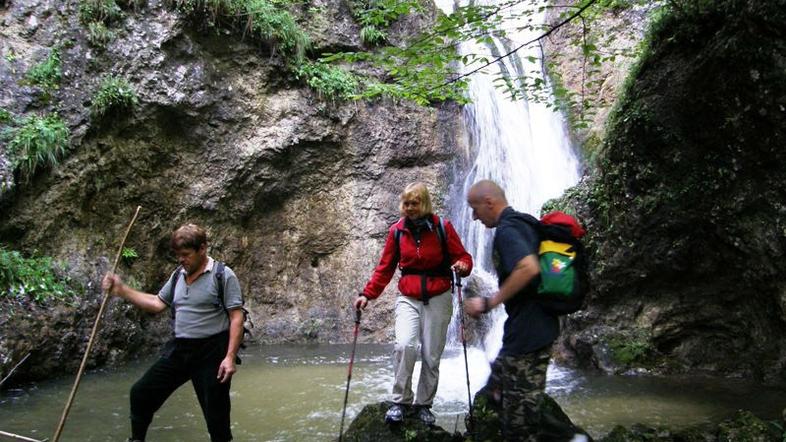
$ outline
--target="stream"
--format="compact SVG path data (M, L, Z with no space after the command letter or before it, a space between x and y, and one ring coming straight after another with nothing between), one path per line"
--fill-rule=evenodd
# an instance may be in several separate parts
M247 349L232 385L232 422L235 441L323 441L337 439L351 345L258 345ZM609 376L587 373L553 365L549 368L547 392L554 397L572 419L595 437L602 436L618 424L629 426L637 422L653 426L666 425L675 428L706 422L715 422L730 416L739 408L749 409L763 418L777 418L786 404L786 392L781 389L768 389L739 380L690 377ZM89 372L83 378L62 437L62 441L123 441L131 431L128 416L128 395L130 387L151 363L151 358L116 369ZM40 439L51 438L74 379L67 377L0 392L0 430ZM354 366L345 428L366 404L387 400L392 382L392 345L359 345ZM206 428L195 395L187 383L177 391L157 414L148 435L151 441L189 442L208 440ZM463 356L460 347L448 348L441 365L440 383L434 408L438 424L449 431L462 431L467 395ZM484 352L471 347L469 360L472 394L481 387L488 375L487 358Z

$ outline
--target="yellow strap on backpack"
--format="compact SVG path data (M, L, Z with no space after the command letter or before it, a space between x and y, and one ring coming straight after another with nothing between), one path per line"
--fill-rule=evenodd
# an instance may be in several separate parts
M562 243L549 240L544 240L540 242L539 255L542 255L546 253L553 252L566 256L568 256L573 260L576 256L576 252L572 250L572 245L567 243Z

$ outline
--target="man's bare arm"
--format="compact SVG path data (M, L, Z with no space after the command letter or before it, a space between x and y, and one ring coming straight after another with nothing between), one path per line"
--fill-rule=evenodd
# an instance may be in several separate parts
M156 295L142 292L134 289L124 284L118 275L107 273L102 282L102 287L104 291L108 290L114 295L118 296L127 300L139 308L150 313L158 313L169 307Z

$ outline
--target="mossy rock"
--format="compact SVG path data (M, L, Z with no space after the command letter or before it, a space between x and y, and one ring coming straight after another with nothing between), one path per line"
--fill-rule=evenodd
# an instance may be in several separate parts
M711 425L702 425L676 431L669 428L662 427L654 428L641 424L636 424L628 428L618 425L607 435L599 440L602 442L706 442L715 440L715 427Z
M366 405L360 413L352 422L343 436L343 440L349 442L397 442L401 441L408 442L413 441L436 442L456 442L465 441L464 437L458 434L452 434L437 426L430 427L426 425L411 413L406 413L403 423L391 425L384 422L385 414L391 403L381 402L381 403Z
M782 441L784 437L781 430L774 425L757 417L750 412L746 411L739 411L733 419L721 423L718 428L718 442L757 442Z
M538 400L535 411L539 424L536 437L540 441L566 441L573 440L576 435L585 435L584 439L580 438L575 440L581 440L592 441L591 437L582 429L574 424L555 400L544 393ZM496 441L503 440L502 431L502 423L500 419L501 405L494 397L492 388L487 385L476 394L473 404L473 414L474 420L470 434L470 440L477 441Z
M679 430L675 430L668 428L653 428L640 424L636 424L628 428L617 426L608 434L599 441L604 442L783 442L784 436L780 424L766 421L759 418L747 411L739 411L734 417L719 424L702 424Z

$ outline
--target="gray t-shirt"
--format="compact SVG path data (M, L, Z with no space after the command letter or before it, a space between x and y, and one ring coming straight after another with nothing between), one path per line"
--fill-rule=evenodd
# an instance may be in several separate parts
M171 276L158 293L159 298L171 308L175 308L175 337L180 338L201 338L208 337L229 329L229 322L228 315L221 306L218 299L217 281L213 272L215 263L213 259L208 256L208 263L204 273L197 278L191 285L187 285L185 279L186 271L180 268L175 289L174 301L171 296ZM243 301L239 283L235 274L229 267L225 265L224 276L224 301L227 310L239 308L243 306Z

